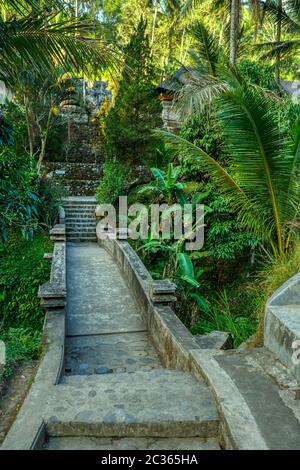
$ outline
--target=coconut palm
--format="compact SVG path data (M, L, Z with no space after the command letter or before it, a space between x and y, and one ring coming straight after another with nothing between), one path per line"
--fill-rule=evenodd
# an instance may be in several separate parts
M180 113L184 116L190 115L196 112L202 111L204 107L211 103L214 98L235 85L237 75L232 73L227 53L219 44L217 39L209 31L204 24L198 21L191 28L190 33L194 43L194 47L188 51L191 66L185 68L184 81L174 85L174 91L177 95L178 100L176 105Z
M218 99L218 116L223 133L228 155L228 167L224 168L212 157L199 147L178 136L162 131L156 131L170 147L173 154L179 155L183 158L196 159L211 176L222 192L229 195L232 206L237 210L241 228L245 228L261 239L265 247L270 248L276 256L281 256L287 249L293 234L293 221L299 213L300 190L297 179L300 168L300 154L299 150L300 136L300 128L299 124L294 128L293 138L283 137L273 109L272 100L261 90L243 83L238 87L223 93Z

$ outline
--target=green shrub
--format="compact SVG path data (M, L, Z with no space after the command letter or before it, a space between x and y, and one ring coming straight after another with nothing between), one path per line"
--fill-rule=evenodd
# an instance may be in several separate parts
M275 79L275 65L269 65L268 63L256 62L248 59L244 59L239 62L238 68L241 74L245 79L254 84L266 88L273 90L278 90L278 86Z
M216 295L211 295L210 299L212 306L209 311L203 311L198 317L196 324L190 328L193 334L208 334L213 331L226 331L232 334L234 343L234 347L238 347L241 343L245 341L255 333L258 321L256 315L257 306L261 304L262 296L261 291L249 289L247 285L244 284L240 285L229 286L220 293Z
M122 194L126 180L126 172L124 166L116 162L112 161L107 161L104 165L103 171L103 175L98 186L96 195L97 201L100 204L108 203L113 204L118 198Z

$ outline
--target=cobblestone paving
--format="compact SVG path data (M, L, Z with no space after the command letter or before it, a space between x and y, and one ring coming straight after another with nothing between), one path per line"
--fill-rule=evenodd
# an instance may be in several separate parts
M150 342L145 332L138 332L136 333L128 333L105 335L74 337L67 338L67 356L66 375L89 375L94 373L99 374L111 373L130 372L137 370L148 370L161 367L161 363L154 348Z
M66 343L67 349L66 375L84 375L129 372L136 370L148 370L161 367L161 363L156 351L149 340L139 312L116 265L104 249L100 248L96 243L69 243L67 249L67 278L68 294L67 323L66 327L67 335Z

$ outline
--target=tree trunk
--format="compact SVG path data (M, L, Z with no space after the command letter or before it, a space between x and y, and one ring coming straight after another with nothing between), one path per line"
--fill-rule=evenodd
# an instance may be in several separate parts
M2 1L3 5L3 20L5 23L7 19L6 6L4 0Z
M280 52L277 52L276 57L276 80L279 85L280 79L280 71L281 63L280 65L281 59L281 57ZM281 41L282 25L279 14L278 17L278 21L276 27L276 42L278 45ZM281 10L282 10L282 0L278 0L278 9Z
M52 116L52 111L50 106L50 108L47 120L46 128L44 134L41 130L41 149L38 161L37 166L38 175L41 176L41 167L44 160L45 155L48 136L50 128Z
M231 0L231 15L230 38L230 63L231 65L235 65L237 60L238 44L239 39L240 21L240 0Z
M151 45L151 56L153 55L153 51L155 35L155 31L157 18L158 8L157 2L156 1L155 6L154 15L152 28Z
M74 2L75 17L77 20L78 16L79 6L79 2L80 1L76 0Z
M182 34L181 40L180 53L180 57L179 61L182 63L183 62L183 58L184 44L185 34L186 30L184 27Z
M28 98L25 96L24 95L25 113L26 121L28 138L29 148L29 152L31 156L33 156L34 148L33 135L31 122L29 110L28 105Z

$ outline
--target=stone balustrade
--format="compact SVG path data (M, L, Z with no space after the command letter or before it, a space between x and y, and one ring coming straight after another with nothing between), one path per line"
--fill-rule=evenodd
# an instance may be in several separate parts
M66 232L64 224L58 224L53 227L50 232L50 238L54 243L53 255L51 255L51 269L50 282L46 283L39 288L38 295L41 300L42 307L50 311L64 310L66 302ZM46 258L50 258L49 253Z

